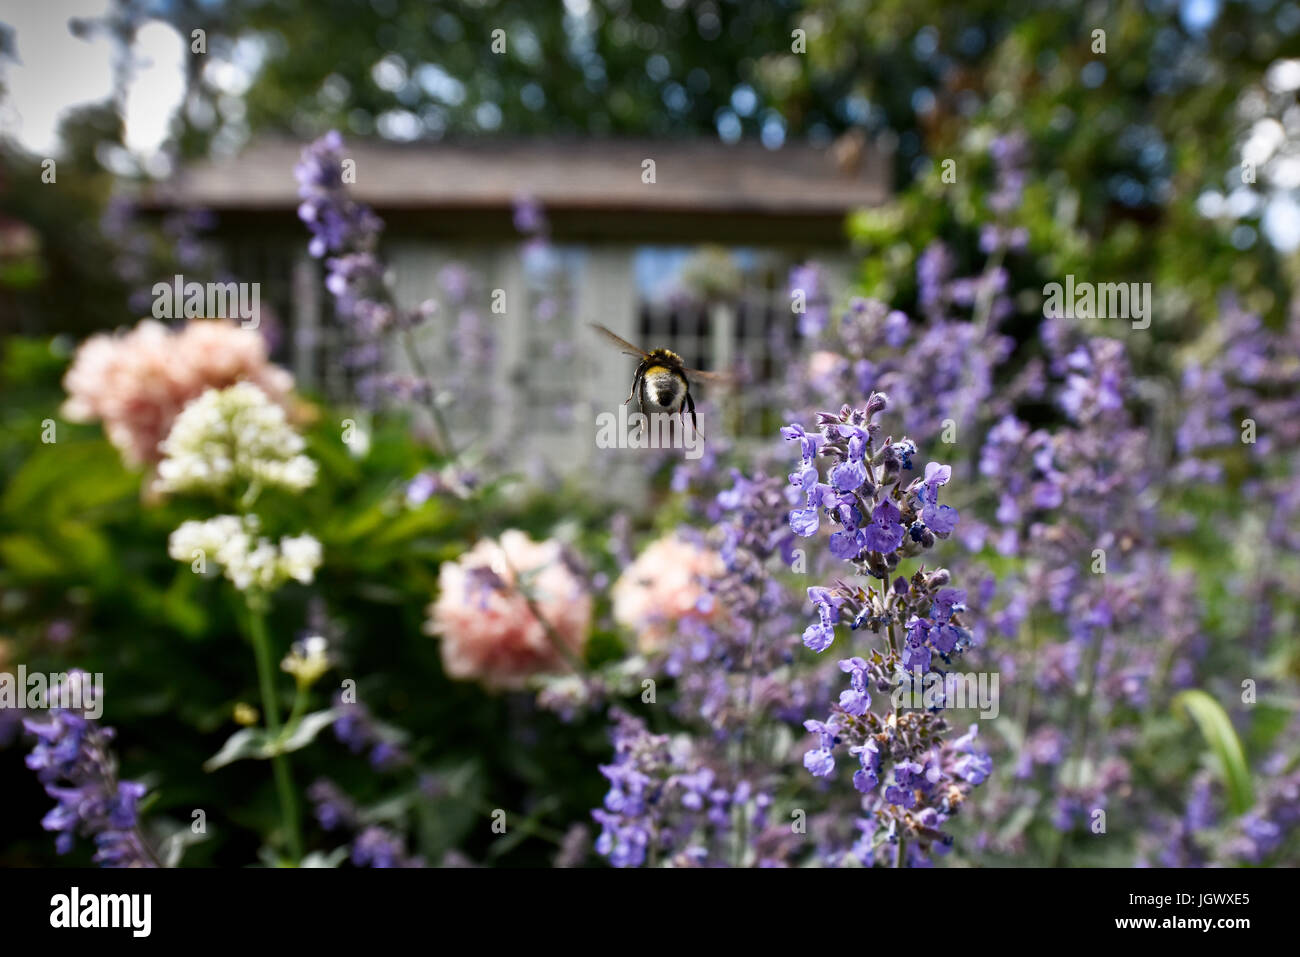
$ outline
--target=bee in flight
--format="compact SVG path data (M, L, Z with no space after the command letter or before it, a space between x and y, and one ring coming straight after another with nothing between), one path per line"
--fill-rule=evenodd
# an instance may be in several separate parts
M680 356L667 349L643 350L601 325L593 323L592 328L623 353L639 359L629 395L624 404L637 398L642 413L648 415L656 412L681 415L683 411L690 415L695 431L703 437L699 429L688 377L701 381L725 383L731 380L725 374L707 372L686 366Z

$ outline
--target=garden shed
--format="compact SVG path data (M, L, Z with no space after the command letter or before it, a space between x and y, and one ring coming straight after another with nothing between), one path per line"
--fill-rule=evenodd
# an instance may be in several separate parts
M594 452L593 430L573 426L623 401L633 367L597 343L586 324L598 321L631 341L672 348L698 368L723 368L744 357L760 377L791 347L794 325L787 283L791 267L810 258L822 265L830 295L847 282L852 266L844 219L854 209L881 204L888 195L888 158L859 140L845 139L825 147L793 142L773 151L755 143L726 144L716 141L472 140L419 144L348 141L356 173L351 195L370 206L385 222L383 249L401 303L412 304L443 295L438 276L449 263L468 267L493 328L495 343L489 376L508 400L457 418L457 429L502 432L522 424L553 462L580 465ZM307 233L295 215L298 199L294 170L302 143L262 139L233 156L193 164L145 196L146 211L202 208L216 214L215 240L230 271L241 280L262 282L261 298L284 323L278 354L304 385L338 396L346 390L320 264L307 255ZM422 330L421 347L436 369L455 323L434 321ZM515 213L522 201L537 207L545 218L544 239L521 234ZM504 310L494 313L486 307L493 293ZM395 354L389 361L400 370L405 359Z

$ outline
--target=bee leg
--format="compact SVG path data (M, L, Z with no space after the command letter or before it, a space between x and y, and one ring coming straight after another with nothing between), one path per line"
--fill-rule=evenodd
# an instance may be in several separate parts
M643 361L639 363L635 372L633 382L630 390L629 395L623 404L625 405L632 401L636 396L643 382L647 362Z
M684 407L691 417L693 426L696 432L703 439L705 438L703 434L699 429L696 414L694 402L688 388L685 394L684 401ZM679 411L679 419L680 417L680 409Z
M643 416L643 420L638 424L637 431L638 438L645 432L645 412L643 392L644 378L643 369L644 363L637 370L632 386L632 390L624 404L630 403L634 397L637 401L637 407Z

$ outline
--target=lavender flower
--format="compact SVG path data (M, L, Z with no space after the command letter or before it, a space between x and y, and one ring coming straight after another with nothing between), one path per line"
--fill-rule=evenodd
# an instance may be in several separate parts
M616 867L633 867L657 863L661 854L674 866L699 866L711 863L715 835L730 830L733 802L750 794L719 787L715 770L701 763L685 740L675 745L667 736L650 734L642 721L615 708L613 735L615 761L599 769L611 784L602 806L591 813L602 829L594 847Z
M96 845L95 862L107 867L157 867L159 863L139 832L137 805L147 790L140 782L118 780L116 759L109 748L115 733L76 710L51 707L49 721L24 720L24 728L38 740L25 764L36 773L48 795L59 803L41 820L44 829L58 833L55 846L61 855L72 850L77 833L92 839ZM85 672L74 670L67 675L68 682L89 680Z
M771 815L775 790L780 786L789 754L761 750L774 725L792 723L824 688L823 683L786 673L794 657L793 598L773 573L772 565L792 561L795 538L784 522L791 498L780 478L732 472L731 486L717 493L710 507L718 519L708 543L722 557L722 572L705 583L715 615L685 619L656 662L676 682L677 694L670 708L672 716L696 733L691 739L651 735L639 720L617 712L614 729L615 761L601 770L612 784L604 807L592 813L603 829L595 848L617 866L669 863L679 866L740 865L777 866L805 850Z
M995 189L988 197L989 208L999 214L1005 214L1017 209L1023 198L1023 192L1027 177L1025 168L1028 161L1028 139L1022 132L1014 132L996 137L990 145L989 152L994 164L996 181Z
M358 867L387 868L423 868L425 864L423 858L408 856L405 849L405 843L401 837L388 829L376 825L372 825L365 828L354 840L350 855L352 863Z
M409 309L397 306L376 248L383 224L368 207L352 198L345 183L342 137L333 130L306 147L294 172L299 184L299 217L313 234L308 249L315 258L324 258L327 269L326 288L334 296L337 314L346 324L351 346L344 362L357 378L356 395L366 404L376 404L386 399L429 404L437 427L440 447L450 449L431 383L421 371L423 367L408 334L436 312L436 303L427 301ZM400 334L417 372L413 375L383 373L381 338Z
M317 820L326 831L331 831L341 828L356 829L359 816L358 811L353 803L333 782L322 778L314 782L307 790L307 798L312 803Z
M337 739L344 744L355 754L369 752L369 761L376 770L388 771L410 764L410 758L398 739L398 732L376 721L366 706L360 702L344 702L341 692L336 697L335 706L341 713L332 726Z
M901 559L914 557L951 533L960 518L954 508L939 503L939 489L952 473L949 467L930 462L924 476L905 483L905 472L911 471L915 444L905 438L895 443L891 437L882 437L874 416L889 405L886 395L872 392L865 408L856 411L845 405L838 413L819 413L821 440L813 443L800 425L792 425L781 431L787 441L800 440L801 460L789 483L803 493L806 507L790 511L790 527L797 535L808 536L816 532L822 512L842 530L831 535L830 548L835 557L854 564L859 572L885 580ZM813 455L831 459L830 484L821 483Z
M808 263L797 266L791 270L789 283L792 302L798 297L804 308L799 312L798 327L799 334L806 338L816 337L825 329L830 317L830 303L820 267L813 263Z
M313 236L308 250L313 257L322 258L329 253L340 253L354 249L373 250L383 225L367 207L351 199L345 189L343 143L341 135L336 131L330 131L305 149L294 171L299 187L300 203L297 216L307 225Z
M545 235L549 229L549 225L542 207L535 197L528 195L518 195L515 200L513 208L513 221L516 231L526 235Z
M781 432L788 441L800 441L801 458L790 484L806 497L807 507L790 513L791 528L800 535L810 526L806 513L822 511L844 530L831 534L828 548L834 557L851 565L856 574L881 580L878 588L841 581L807 590L819 618L806 630L803 642L819 654L832 644L837 624L885 638L884 646L837 662L849 681L825 720L807 719L803 725L816 739L803 760L812 776L830 778L836 770L836 751L844 750L858 763L852 781L872 824L859 832L846 856L865 863L875 862L880 844L907 842L910 851L898 863L925 864L932 849L942 853L952 841L941 827L962 804L970 790L986 781L992 767L990 756L974 747L975 729L952 742L943 741L949 728L939 709L902 710L897 703L884 714L872 709L872 691L887 692L929 674L938 662L948 665L971 645L971 635L964 625L966 591L950 586L950 574L942 568L928 573L922 565L910 576L891 577L901 560L916 557L952 532L959 520L955 510L939 501L941 488L951 480L952 468L931 461L920 476L909 479L916 447L910 440L883 436L875 417L889 405L885 396L873 392L862 410L844 407L837 413L819 413L820 441L812 441L801 426L791 425ZM830 459L831 486L818 482L815 455Z

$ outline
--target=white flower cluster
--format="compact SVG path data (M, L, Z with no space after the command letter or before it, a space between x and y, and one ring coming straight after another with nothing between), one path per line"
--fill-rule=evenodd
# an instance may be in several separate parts
M284 410L253 383L240 382L222 390L210 389L188 404L177 417L167 438L159 445L164 457L158 467L158 488L163 492L225 491L237 482L301 491L315 483L317 465L302 453L304 441L287 422Z
M225 576L241 591L255 588L270 592L290 578L309 585L322 561L322 547L318 540L308 534L280 538L278 545L269 539L258 535L259 524L254 516L221 515L205 521L186 520L170 535L168 549L169 555L176 560L194 563L197 570L203 571L208 560L224 569Z

